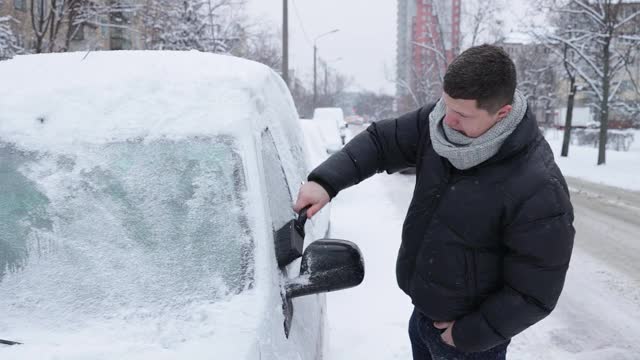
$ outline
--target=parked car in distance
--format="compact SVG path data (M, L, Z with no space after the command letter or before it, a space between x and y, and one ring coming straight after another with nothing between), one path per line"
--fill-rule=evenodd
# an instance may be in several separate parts
M330 149L326 146L328 145L325 141L318 122L311 119L300 119L300 124L304 138L304 141L306 149L307 162L309 163L311 168L314 168L328 158L328 154L331 153Z
M344 116L342 108L318 108L314 110L313 120L317 122L327 147L331 149L331 153L338 151L346 142L346 125L344 121Z
M356 115L353 115L345 117L345 123L348 125L361 125L365 124L365 119L361 116Z

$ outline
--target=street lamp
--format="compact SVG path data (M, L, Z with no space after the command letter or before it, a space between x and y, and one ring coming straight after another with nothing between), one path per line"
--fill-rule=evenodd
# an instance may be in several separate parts
M314 46L313 44L314 52L314 75L313 96L313 109L315 110L317 103L317 41L321 38L339 31L339 29L334 29L334 30L324 33L318 36L314 39Z

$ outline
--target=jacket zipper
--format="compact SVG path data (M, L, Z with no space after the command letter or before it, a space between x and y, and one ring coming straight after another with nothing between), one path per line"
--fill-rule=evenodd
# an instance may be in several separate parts
M469 302L472 304L477 295L476 265L476 255L474 249L465 249L466 265L467 286L469 298Z

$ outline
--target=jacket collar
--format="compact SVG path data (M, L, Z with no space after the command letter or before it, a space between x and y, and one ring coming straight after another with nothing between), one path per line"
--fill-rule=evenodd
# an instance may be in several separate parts
M534 115L528 107L525 115L523 119L510 136L505 141L496 155L479 165L479 166L496 163L511 157L525 149L536 140L540 132Z

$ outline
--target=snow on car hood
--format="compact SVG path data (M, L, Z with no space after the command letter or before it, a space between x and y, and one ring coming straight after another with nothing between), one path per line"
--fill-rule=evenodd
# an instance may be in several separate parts
M55 323L35 324L22 322L20 328L13 329L11 334L24 341L24 345L0 348L0 357L4 360L23 360L27 359L50 360L58 359L71 360L161 360L188 359L192 360L231 359L257 359L259 351L256 334L260 308L256 306L257 297L255 292L249 291L220 302L207 304L196 304L159 316L128 316L125 312L111 319L97 322L75 323ZM4 333L4 329L0 328L0 333Z

